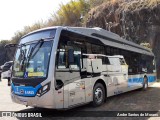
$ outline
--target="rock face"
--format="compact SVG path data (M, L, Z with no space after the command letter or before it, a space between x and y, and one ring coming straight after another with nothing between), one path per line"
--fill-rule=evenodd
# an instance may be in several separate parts
M89 12L89 16L86 25L86 27L100 27L118 34L122 37L130 41L132 41L139 44L142 43L150 43L152 51L153 51L156 57L157 73L159 79L160 77L160 0L120 0L122 1L104 3L101 5L93 9Z

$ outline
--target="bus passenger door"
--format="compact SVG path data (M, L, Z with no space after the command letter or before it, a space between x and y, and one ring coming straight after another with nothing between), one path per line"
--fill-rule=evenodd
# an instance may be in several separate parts
M109 90L111 95L113 94L116 95L124 92L124 91L127 86L127 78L126 80L127 74L126 72L128 69L125 70L121 68L125 67L121 64L121 58L118 56L111 56L113 57L108 57L110 64L111 65L107 65L107 67L108 75L109 75L111 80L109 81L113 81L111 83L112 87L109 87L113 89L111 90Z
M120 65L115 65L111 64L113 65L107 65L107 71L108 77L105 79L107 79L107 83L108 87L107 94L109 96L120 94L122 92L121 89L122 84L121 77L122 79L122 74L120 73L121 67Z
M72 49L68 51L68 56L70 56L68 60L69 61L70 77L69 90L69 107L73 107L72 106L80 104L85 102L85 82L82 78L81 80L80 70L82 65L81 54L81 49L76 47L75 51L74 49L73 51Z
M124 58L118 58L120 59L121 69L122 76L123 84L121 88L123 92L128 91L128 65L126 63Z
M119 64L115 65L114 69L115 68L116 71L117 69L115 77L114 76L113 81L115 81L116 79L117 83L118 91L116 94L119 94L124 92L127 91L127 87L128 83L127 84L128 78L128 65L126 65L124 58L120 58L122 57L118 58L117 59L117 63Z
M71 107L75 105L82 104L80 103L85 103L85 82L80 80L78 80L69 84L69 107Z
M68 59L66 59L69 54L70 54L70 50L69 49L66 53L66 50L60 50L58 54L58 66L56 69L56 84L57 82L60 86L63 82L63 86L62 88L57 90L55 100L56 98L56 105L58 108L63 106L65 108L71 107L78 104L85 102L85 81L81 79L80 72L80 55L80 51L71 51L74 52L74 53L72 57L74 60L72 61ZM68 63L70 64L66 65L66 63ZM70 61L72 62L69 63L69 60ZM63 100L63 105L62 103ZM66 62L67 60L68 62Z
M56 65L57 66L56 71L56 80L61 80L64 85L63 86L63 97L60 93L59 95L59 99L57 96L57 101L63 101L63 108L67 108L82 103L86 101L85 94L85 80L81 79L81 70L82 62L81 58L82 50L85 54L85 45L83 45L83 43L80 39L78 35L77 37L78 39L74 38L77 36L72 36L65 31L62 31L59 43L57 50ZM57 95L58 93L60 91L57 91Z

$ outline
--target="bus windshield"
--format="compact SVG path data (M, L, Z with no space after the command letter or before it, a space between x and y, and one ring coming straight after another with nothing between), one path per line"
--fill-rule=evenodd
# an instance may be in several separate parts
M22 38L20 42L20 46L19 46L15 55L15 58L13 68L13 77L20 78L41 78L47 77L49 62L51 51L52 46L54 37L55 37L56 29L51 29L49 30L44 30L33 33L30 34Z
M18 48L16 53L15 58L13 69L13 77L29 78L40 77L47 77L47 75L49 60L51 52L52 44L53 41L52 40L50 41L45 41L38 43L39 42L35 43L25 45L22 47Z

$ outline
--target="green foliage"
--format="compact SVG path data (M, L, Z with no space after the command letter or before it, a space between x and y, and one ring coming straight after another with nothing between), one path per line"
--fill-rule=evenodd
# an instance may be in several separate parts
M10 42L11 41L5 40L1 40L0 42L0 46L4 46Z
M82 16L88 12L89 8L89 4L84 0L74 0L76 1L70 0L72 1L65 5L63 4L60 5L60 9L58 10L57 15L58 20L63 21L63 25L75 25L75 23L79 23L81 20L81 16ZM62 25L62 22L61 23Z
M146 43L140 43L140 45L146 48L151 50L152 49L150 43L144 42Z
M65 4L60 4L60 9L55 13L53 13L51 17L45 22L38 22L36 23L31 26L25 26L22 31L17 31L13 37L12 38L12 43L18 43L20 39L20 38L28 33L33 31L44 27L57 26L61 25L76 26L81 26L83 21L80 19L81 15L85 16L88 12L90 7L89 2L85 0L71 0L68 4L64 5Z
M17 31L13 37L12 38L11 43L18 43L21 37L27 34L28 33L41 28L44 27L44 23L42 22L38 22L36 23L31 26L25 26L22 31Z

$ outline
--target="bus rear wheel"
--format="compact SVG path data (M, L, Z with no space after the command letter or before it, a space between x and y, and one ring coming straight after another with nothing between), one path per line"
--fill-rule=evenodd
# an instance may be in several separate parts
M103 104L105 100L105 91L104 87L101 83L97 83L94 87L93 92L93 102L92 103L94 107L95 107L99 106Z
M147 77L144 77L143 84L142 90L143 88L143 90L147 90L148 86L148 81Z

